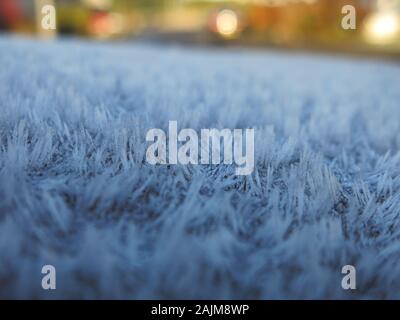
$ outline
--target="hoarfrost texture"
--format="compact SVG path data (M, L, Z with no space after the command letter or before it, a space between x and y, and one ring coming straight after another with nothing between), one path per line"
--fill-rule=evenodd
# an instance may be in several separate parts
M100 44L71 40L48 43L2 36L0 43L0 298L186 298L263 299L400 298L400 66L391 63L311 55L241 50L195 49L137 44ZM167 130L168 120L178 120L178 128L255 128L255 170L251 176L235 176L234 165L151 166L145 160L147 129L156 128ZM47 292L41 288L41 267L47 264L55 265L57 272L57 290ZM341 268L348 263L357 268L357 291L344 291L341 286Z

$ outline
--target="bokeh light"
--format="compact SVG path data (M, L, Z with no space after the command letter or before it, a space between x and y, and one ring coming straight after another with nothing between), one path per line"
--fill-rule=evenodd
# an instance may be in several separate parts
M364 34L367 41L373 44L390 44L394 42L399 39L400 31L400 18L396 13L392 12L384 12L382 13L376 13L367 18L365 25L365 30Z
M224 9L218 13L216 20L216 26L218 31L222 36L227 37L232 37L237 32L238 28L238 19L237 14L233 11L229 9Z

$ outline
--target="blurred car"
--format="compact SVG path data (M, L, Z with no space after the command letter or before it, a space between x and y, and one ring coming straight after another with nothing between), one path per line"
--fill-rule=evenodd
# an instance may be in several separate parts
M20 2L16 0L0 0L0 30L7 30L16 28L22 21L24 17L24 14L22 6Z

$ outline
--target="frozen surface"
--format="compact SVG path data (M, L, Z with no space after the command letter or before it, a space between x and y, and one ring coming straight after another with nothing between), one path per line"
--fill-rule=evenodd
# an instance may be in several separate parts
M106 45L72 40L49 43L3 37L0 41L0 298L233 298L400 298L400 66L388 63L291 54L235 50L231 51L149 46L133 44ZM232 166L151 166L144 161L146 131L155 127L166 128L169 120L178 120L178 128L256 128L256 169L251 177L236 177ZM357 267L357 290L350 292L341 289L341 267L348 263ZM57 271L57 290L50 292L41 289L41 266L53 264Z

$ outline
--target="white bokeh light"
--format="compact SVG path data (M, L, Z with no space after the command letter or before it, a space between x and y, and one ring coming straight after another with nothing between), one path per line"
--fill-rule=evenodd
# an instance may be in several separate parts
M237 32L238 28L238 18L235 12L226 8L218 13L216 20L216 26L219 33L223 36L228 37L232 36Z
M399 38L400 32L400 20L399 15L392 12L384 12L380 13L376 13L367 18L365 25L365 37L368 42L375 44L390 44L394 42Z

